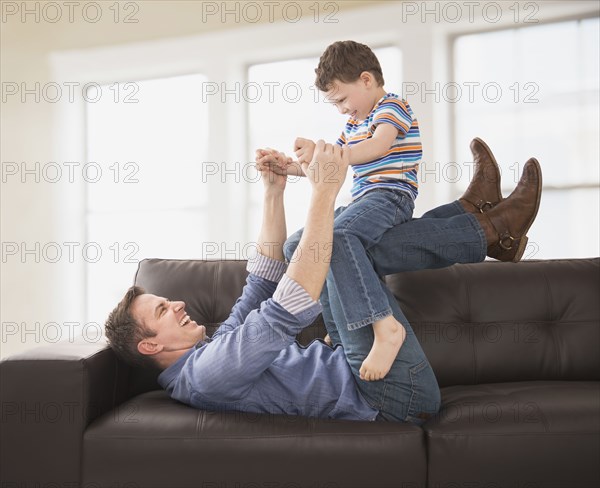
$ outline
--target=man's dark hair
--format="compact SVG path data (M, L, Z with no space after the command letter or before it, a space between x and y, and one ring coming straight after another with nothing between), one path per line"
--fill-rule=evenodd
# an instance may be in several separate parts
M321 91L325 92L331 89L335 80L345 83L352 83L358 80L362 72L367 71L373 75L380 87L384 85L384 80L382 70L379 61L373 52L368 46L352 41L337 41L326 48L325 52L321 55L318 66L315 70L316 76L315 86Z
M155 360L150 356L142 355L137 348L138 343L143 339L156 336L156 332L148 328L142 323L136 321L131 313L130 309L133 302L136 297L145 293L144 288L137 286L132 286L127 291L123 298L110 314L105 323L105 333L110 345L120 359L133 366L154 369L160 369Z

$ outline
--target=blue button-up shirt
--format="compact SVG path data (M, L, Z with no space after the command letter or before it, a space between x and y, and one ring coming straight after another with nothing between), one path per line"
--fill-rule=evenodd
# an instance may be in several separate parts
M296 335L305 327L311 324L322 310L320 303L314 301L300 285L285 274L286 264L260 255L255 261L248 263L249 274L242 295L236 302L230 314L209 340L199 342L159 375L158 382L175 399L200 409L216 411L230 410L257 413L286 414L312 417L374 421L379 411L370 406L360 393L341 346L332 348L317 339L304 348L295 341Z

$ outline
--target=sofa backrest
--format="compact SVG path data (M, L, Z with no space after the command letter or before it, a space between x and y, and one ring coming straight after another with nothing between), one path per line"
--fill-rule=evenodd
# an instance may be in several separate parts
M411 324L435 372L441 386L539 380L600 380L600 259L589 259L524 261L519 263L503 263L496 261L454 266L442 269L402 273L387 277L388 284Z
M386 280L415 332L437 376L440 386L535 380L600 380L600 259L589 259L527 261L516 263L484 262L441 269L402 273L388 276ZM240 295L246 279L245 260L184 260L148 259L141 261L134 282L150 292L167 298L185 301L191 318L206 326L210 335L226 319L232 306ZM131 394L158 387L154 376L134 371L131 375ZM304 344L325 334L321 321L304 330L298 341Z

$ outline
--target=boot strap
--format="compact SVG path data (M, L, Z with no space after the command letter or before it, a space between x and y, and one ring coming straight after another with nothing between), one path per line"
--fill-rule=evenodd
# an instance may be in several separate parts
M484 213L484 210L487 206L487 210L488 210L494 207L493 203L489 201L485 201L481 199L478 200L474 202L470 200L463 197L461 197L461 199L478 209L480 213Z
M485 201L480 199L475 203L471 203L482 213L484 213L484 208L488 206L488 210L494 207L493 203L489 201Z
M512 249L515 238L511 236L509 232L507 231L502 232L504 233L499 234L499 240L498 245L503 249L507 251Z

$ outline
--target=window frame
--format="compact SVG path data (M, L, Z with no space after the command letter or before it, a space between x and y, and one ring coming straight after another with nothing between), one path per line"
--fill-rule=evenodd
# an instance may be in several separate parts
M454 80L456 76L455 68L456 64L455 54L455 42L461 37L465 36L520 29L525 29L542 25L558 24L575 21L580 22L586 20L598 18L598 16L591 13L581 14L568 15L563 17L550 19L530 24L520 24L511 27L501 26L497 26L487 29L478 29L471 31L461 31L452 33L448 36L449 68L449 73L450 79ZM599 183L585 183L558 185L550 185L542 183L543 191L555 192L584 189L600 189ZM455 104L450 104L449 110L451 123L449 132L451 153L456 161L458 157L458 153L456 145L456 130L457 112ZM454 189L453 192L455 197L460 196L458 190Z
M466 20L456 24L423 24L417 16L401 24L401 4L386 2L365 7L338 12L336 23L315 26L312 18L302 18L295 26L282 22L244 26L233 30L201 31L192 36L135 41L131 44L109 45L74 51L55 51L49 57L49 71L54 81L109 83L202 73L212 80L231 82L246 80L247 66L251 64L312 56L330 43L348 36L349 27L355 40L374 46L389 44L398 46L403 52L402 69L403 79L429 83L452 76L452 38L461 35L515 27L502 20L496 25L487 25L482 29ZM209 160L242 161L248 152L247 110L241 105L221 114L221 106L212 99L208 102L216 138L209 140ZM85 114L82 99L68 104L58 104L53 108L54 142L50 159L60 161L86 161L86 146L84 134ZM424 155L432 162L455 154L455 134L451 129L442 134L442 129L454 118L445 107L431 107L412 102L422 123L430 131L441 135L435 138L424 133ZM85 198L85 188L78 182L67 187L53 207L55 214L64 216L56 238L86 242L85 222L79 210ZM85 317L87 298L85 267L82 263L74 263L68 270L68 276L61 280L65 300L64 317ZM556 22L598 16L597 7L589 2L571 2L567 3L539 3L539 11L545 22ZM415 214L449 199L449 190L433 183L417 200ZM216 221L239 221L238 209L243 208L248 196L238 192L227 195L231 203L230 208L217 210L210 217ZM214 230L216 242L226 241L239 234L227 229ZM406 56L405 44L417 37L421 48ZM244 52L238 50L240 34L246 39ZM238 136L239 145L226 144ZM209 190L219 195L220 186Z

